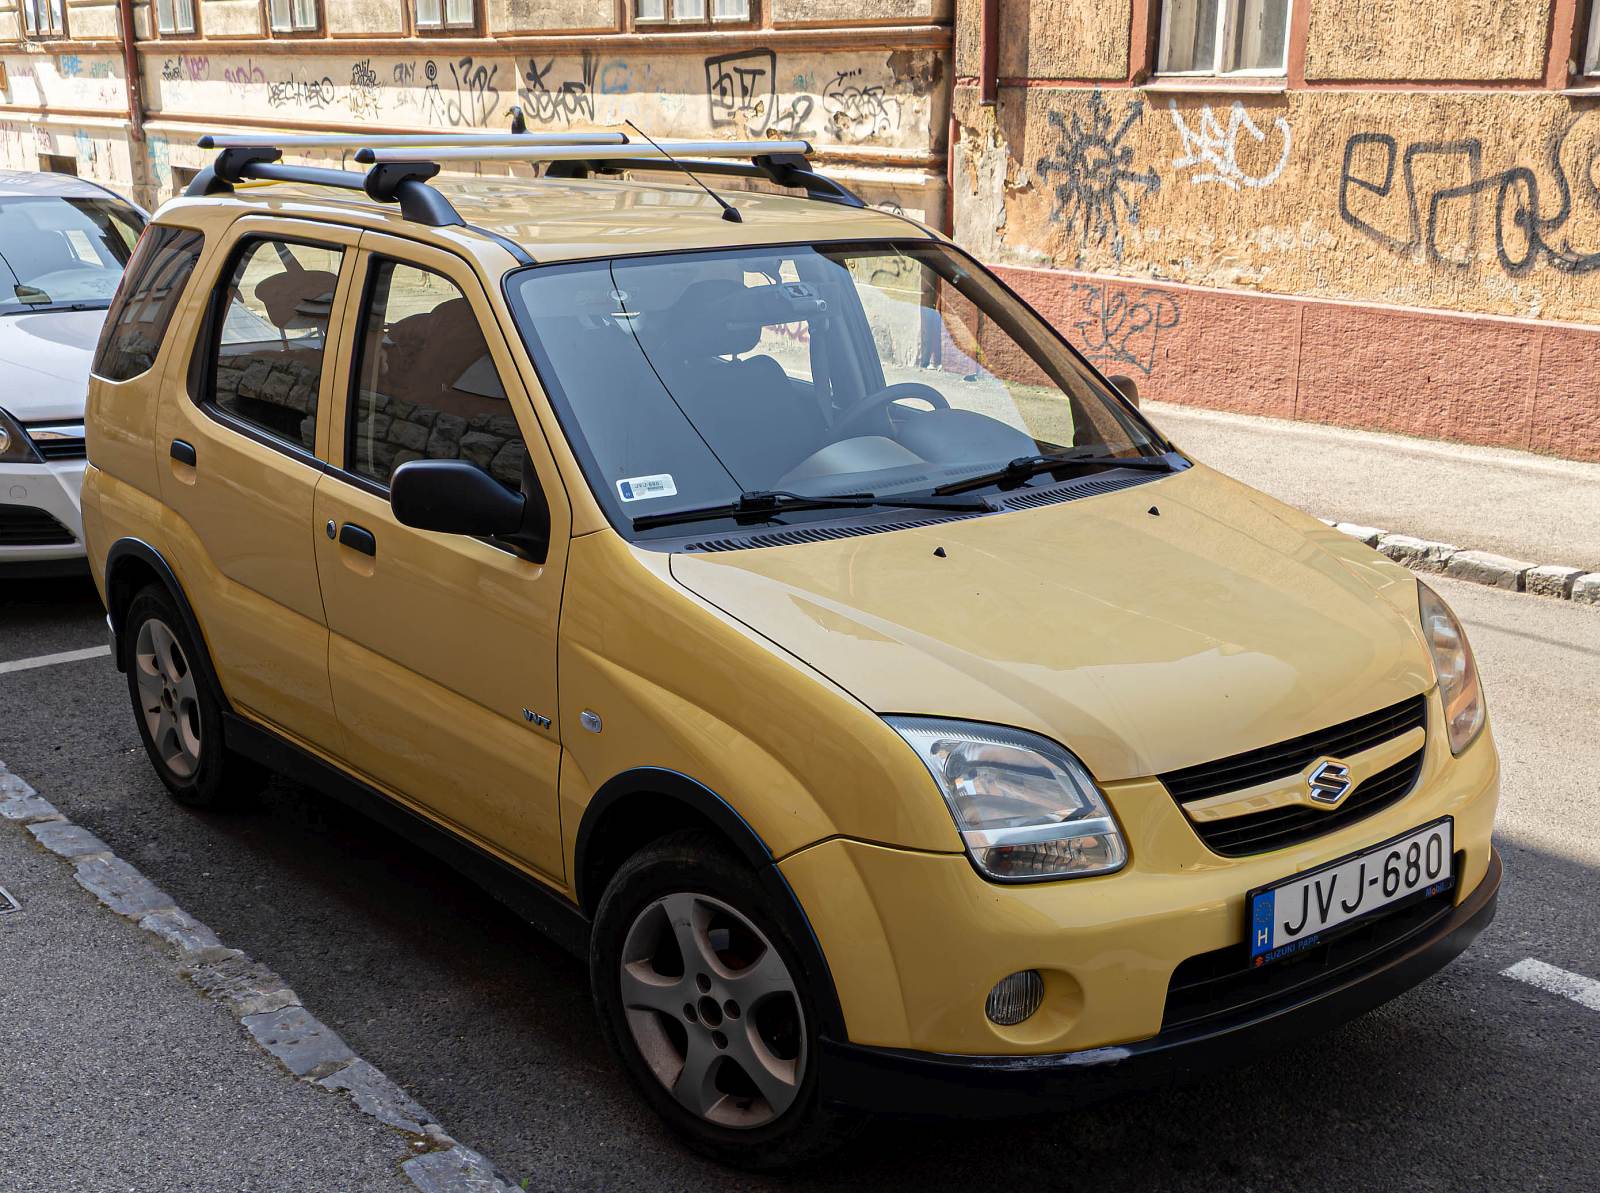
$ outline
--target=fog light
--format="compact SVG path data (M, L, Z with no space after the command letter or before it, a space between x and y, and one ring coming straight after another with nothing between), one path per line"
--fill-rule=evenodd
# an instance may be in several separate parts
M1013 1026L1024 1022L1040 1008L1044 994L1043 978L1037 970L1026 970L1008 976L995 985L988 996L985 1009L988 1018L997 1025Z

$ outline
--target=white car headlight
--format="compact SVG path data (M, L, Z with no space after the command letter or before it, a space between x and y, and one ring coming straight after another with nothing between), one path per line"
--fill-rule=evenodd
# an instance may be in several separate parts
M1121 831L1090 774L1069 752L1050 740L1024 731L983 724L922 717L887 717L887 721L918 754L938 785L977 869L988 878L1003 882L1039 881L1110 873L1126 864L1127 851Z
M1485 705L1473 654L1464 631L1446 602L1424 583L1418 581L1419 609L1422 627L1429 647L1440 691L1452 753L1458 755L1473 742L1485 723Z

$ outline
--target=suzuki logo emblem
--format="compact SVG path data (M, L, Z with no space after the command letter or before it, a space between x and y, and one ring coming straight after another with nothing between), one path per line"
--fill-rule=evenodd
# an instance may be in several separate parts
M1321 763L1311 771L1306 780L1312 801L1329 806L1337 805L1352 787L1349 769L1345 764L1329 760Z

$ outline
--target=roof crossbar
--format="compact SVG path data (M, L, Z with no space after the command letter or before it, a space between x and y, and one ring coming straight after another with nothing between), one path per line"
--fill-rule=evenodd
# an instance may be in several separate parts
M477 161L546 163L551 177L585 177L593 173L690 169L714 175L764 179L782 186L802 189L815 198L861 208L863 201L844 187L812 170L807 160L813 148L804 140L682 141L642 144L619 132L413 133L409 134L204 135L199 147L218 150L216 159L187 186L185 195L204 196L229 192L241 181L281 181L362 191L378 202L399 204L404 218L434 227L466 224L445 196L426 184L441 171L441 163ZM327 167L283 164L284 149L354 149L354 161L370 167L365 173Z
M420 131L416 133L367 135L357 134L205 134L196 142L201 149L271 148L286 149L309 148L357 150L366 147L487 147L580 144L616 145L627 143L628 137L620 132L545 132L499 133L483 132L449 133Z

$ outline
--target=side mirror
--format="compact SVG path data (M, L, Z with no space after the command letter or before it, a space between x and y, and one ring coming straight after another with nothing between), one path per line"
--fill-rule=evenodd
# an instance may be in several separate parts
M1112 375L1107 378L1112 386L1120 392L1133 407L1138 408L1140 404L1139 392L1137 384L1132 378L1125 375Z
M548 549L548 512L535 484L534 498L507 489L487 473L467 462L452 460L413 460L399 466L390 481L390 505L399 523L416 528L444 533L501 538L541 563ZM525 469L525 489L532 469Z

